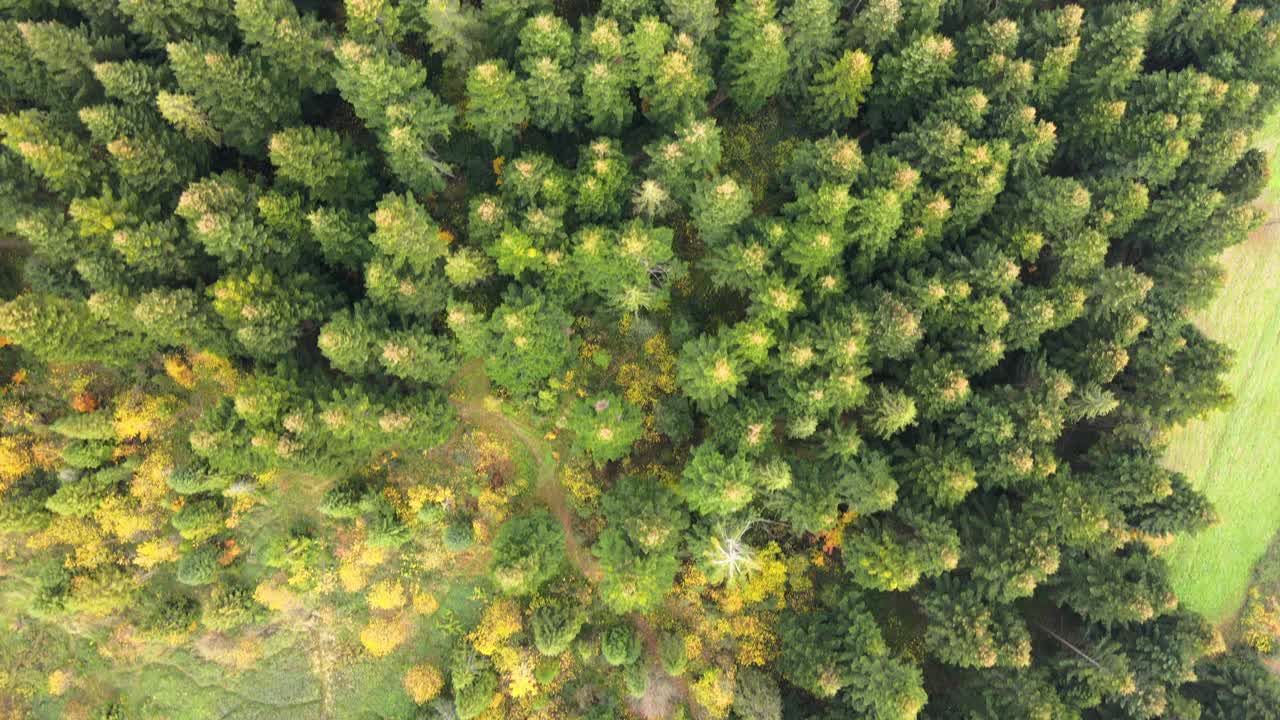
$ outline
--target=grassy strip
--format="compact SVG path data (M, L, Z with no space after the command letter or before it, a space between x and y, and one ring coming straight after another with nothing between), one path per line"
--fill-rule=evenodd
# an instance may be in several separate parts
M1236 363L1227 379L1237 401L1228 411L1187 425L1175 435L1167 460L1170 467L1182 471L1213 501L1221 517L1220 524L1198 536L1180 539L1168 552L1174 586L1184 604L1221 623L1233 618L1244 602L1252 570L1280 526L1280 322L1280 226L1267 226L1248 241L1225 252L1226 284L1222 295L1195 320L1208 335L1233 347L1237 351ZM1274 209L1280 201L1280 158L1273 152L1280 141L1280 115L1265 128L1263 146L1272 150L1272 181L1262 200Z

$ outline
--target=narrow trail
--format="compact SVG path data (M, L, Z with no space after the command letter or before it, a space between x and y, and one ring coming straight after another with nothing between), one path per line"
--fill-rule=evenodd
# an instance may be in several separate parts
M561 526L565 538L566 554L573 568L595 586L603 579L603 572L598 562L583 545L573 526L573 519L564 489L556 475L556 463L550 444L524 425L499 412L489 409L485 400L490 396L488 380L483 371L482 360L476 359L465 364L454 378L453 387L460 397L451 398L451 402L466 422L516 439L524 445L533 456L537 465L535 496L545 504ZM690 693L687 681L682 677L673 678L662 675L658 681L651 683L649 694L634 704L635 709L650 708L650 712L640 714L653 720L668 716L670 709L667 702L645 702L653 695L660 694L664 684L685 700ZM630 613L628 617L643 641L649 658L659 658L659 641L657 629L641 613Z
M489 385L480 360L474 360L463 366L455 380L456 388L462 392L463 397L453 403L466 422L515 438L520 441L534 457L537 465L537 475L535 481L535 495L545 504L563 528L567 557L576 570L594 584L601 580L603 573L595 559L584 546L574 530L572 516L563 487L556 476L556 465L550 445L527 427L500 413L486 407L485 399L489 396Z
M334 707L333 690L333 676L335 667L336 641L332 626L332 617L326 617L321 613L315 613L308 619L307 626L314 631L309 654L314 673L320 688L320 704L317 717L321 720L326 720L331 717L330 710Z

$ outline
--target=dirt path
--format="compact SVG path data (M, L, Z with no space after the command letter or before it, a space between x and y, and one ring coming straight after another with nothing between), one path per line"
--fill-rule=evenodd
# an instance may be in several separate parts
M566 555L576 570L594 584L602 579L602 572L597 562L586 549L574 530L572 517L563 487L556 476L556 464L550 445L529 428L501 413L488 409L486 400L489 396L489 382L484 374L481 360L473 360L463 366L455 380L455 387L462 395L453 402L462 418L469 423L519 440L533 456L537 464L537 476L535 480L535 495L545 504L563 528L566 544Z
M583 545L573 526L573 520L564 489L556 475L556 462L549 443L528 427L489 407L489 384L482 367L482 360L472 360L461 368L453 383L456 394L451 400L465 422L520 440L538 463L534 495L546 505L563 529L567 556L573 567L593 585L602 581L603 572L598 562ZM683 678L671 678L658 671L646 696L633 703L633 708L652 720L668 717L674 697L689 698L688 682ZM644 642L648 658L659 658L659 641L657 631L641 613L630 613L629 619Z
M309 652L314 674L320 686L320 704L318 716L319 720L327 720L330 716L330 710L334 707L333 694L333 677L336 664L336 639L333 632L332 623L333 617L325 617L333 612L326 607L325 611L314 613L308 620L307 626L314 631Z

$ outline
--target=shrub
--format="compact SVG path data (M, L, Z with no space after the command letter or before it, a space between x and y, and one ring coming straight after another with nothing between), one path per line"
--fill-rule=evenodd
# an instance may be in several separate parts
M535 645L539 652L547 656L557 656L566 651L577 637L586 619L585 615L580 608L562 602L546 604L533 611L531 622Z
M539 510L530 514L510 520L499 529L494 538L492 548L492 570L495 581L503 592L513 595L526 595L535 592L547 581L559 574L566 563L564 547L564 534L558 522L546 510Z
M177 564L176 577L183 584L196 586L209 584L213 582L219 568L218 561L219 552L216 546L206 543L182 555Z
M468 517L460 517L452 520L443 529L443 543L450 552L462 552L470 548L474 540L474 533L472 520Z
M406 642L412 629L410 624L404 619L397 616L377 616L370 619L360 631L359 636L362 644L368 653L374 657L383 657L390 654Z
M620 623L611 626L604 631L601 642L602 655L608 664L615 667L634 664L639 658L643 650L640 641L633 627L627 623Z
M412 666L405 671L402 683L406 691L414 702L419 705L424 705L437 697L444 685L444 678L438 669L429 664L421 664Z

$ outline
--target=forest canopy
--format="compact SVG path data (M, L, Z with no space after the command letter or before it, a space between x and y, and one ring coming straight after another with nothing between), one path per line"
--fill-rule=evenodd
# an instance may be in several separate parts
M318 716L395 718L1034 719L1277 718L1280 689L1252 655L1225 647L1209 621L1179 606L1160 550L1216 520L1208 500L1161 461L1172 428L1224 406L1230 351L1189 321L1221 287L1220 253L1259 226L1269 163L1254 136L1280 99L1280 16L1270 2L839 0L6 0L0 3L0 367L0 579L15 589L0 602L30 621L96 642L96 660L123 673L194 656L240 672L266 662L277 630L317 635L383 676L377 708L321 705ZM82 705L107 718L212 717L102 684L85 668L50 680L27 704L51 717Z

